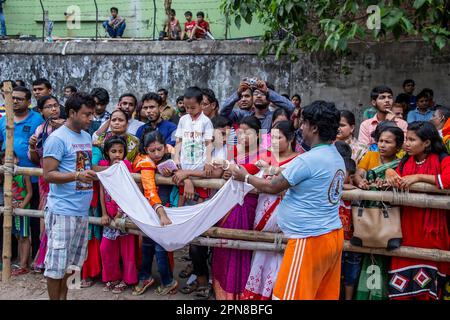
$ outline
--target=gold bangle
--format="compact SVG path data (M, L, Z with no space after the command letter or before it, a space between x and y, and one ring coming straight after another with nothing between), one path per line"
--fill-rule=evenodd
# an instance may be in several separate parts
M78 181L79 176L81 172L79 171L77 171L75 177L75 181Z

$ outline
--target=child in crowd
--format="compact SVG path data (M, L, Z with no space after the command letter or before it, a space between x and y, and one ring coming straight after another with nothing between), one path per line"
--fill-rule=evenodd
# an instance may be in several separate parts
M185 40L186 36L188 38L186 39L191 39L192 32L196 24L196 21L193 21L192 18L193 16L191 11L186 11L184 15L186 19L186 21L184 24L184 29L182 32L181 36L181 40Z
M124 233L116 229L109 228L110 219L124 218L126 215L111 197L101 184L100 187L100 199L102 210L102 216L101 220L104 227L100 250L103 267L102 274L102 280L107 283L103 291L110 291L115 294L120 294L130 285L137 283L137 273L135 249L136 241L136 236ZM121 161L123 161L131 172L131 165L129 161L125 160L127 155L127 145L124 138L117 136L113 136L106 140L104 147L104 155L106 160L101 160L98 166L110 166Z
M155 172L157 169L157 165L169 160L171 156L167 149L164 137L156 130L145 135L141 147L141 152L135 160L133 166L134 172L140 172L145 196L149 200L150 204L155 210L160 220L162 226L168 225L172 223L165 212L164 206L170 206L170 195L172 190L172 186L162 185L156 187L155 176ZM139 284L134 287L133 295L142 295L155 281L152 275L152 264L155 255L161 280L161 284L154 292L160 295L175 294L179 283L173 278L173 256L162 247L150 238L144 236L142 244L142 265L139 274ZM173 173L167 168L163 168L161 174L169 177Z
M167 39L170 40L180 40L181 29L179 20L176 17L176 12L174 9L170 9L170 13L169 20L165 23L164 27L164 31L161 32L159 40Z
M427 93L425 92L420 92L416 97L416 103L417 107L416 109L409 112L407 118L407 122L410 123L417 121L430 121L432 117L433 113L429 108L429 102L428 104L429 97Z
M183 206L186 200L195 200L200 203L204 201L208 196L207 189L203 188L193 188L192 182L188 177L192 175L194 171L204 172L206 178L210 178L213 171L212 160L212 149L213 127L210 119L203 114L201 104L200 104L203 99L203 94L200 88L196 87L189 87L184 95L184 105L188 114L180 119L175 135L176 139L175 154L174 161L180 169L174 176L174 182L179 186L183 181L185 186L180 186L180 194L178 206Z
M396 119L399 119L404 120L405 118L405 111L407 107L407 105L403 103L394 103L392 107L392 112L395 116Z
M203 11L199 11L197 14L197 20L195 25L188 40L189 41L201 39L206 39L208 35L209 33L210 35L210 30L209 23L203 19L205 18Z
M19 264L19 268L12 270L11 275L16 276L26 274L29 272L28 263L31 248L30 235L30 218L25 216L13 216L12 234L16 236L18 240L19 256L20 260ZM29 176L21 175L14 175L12 185L13 208L25 209L29 209L33 193L31 181ZM5 152L3 150L1 154L2 166L5 162ZM18 159L16 154L14 152L14 164L18 166Z

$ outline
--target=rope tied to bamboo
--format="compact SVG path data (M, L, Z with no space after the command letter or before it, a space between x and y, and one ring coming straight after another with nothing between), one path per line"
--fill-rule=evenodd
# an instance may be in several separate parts
M14 166L14 168L10 168L9 166L4 166L6 165L2 166L2 167L4 171L4 173L6 173L10 174L14 176L16 175L16 170L17 166Z
M276 248L278 251L282 251L283 249L283 234L281 233L275 233L274 236L275 234L274 240L274 244Z
M126 228L126 218L122 217L124 218L116 218L114 221L117 228L123 233L127 233Z

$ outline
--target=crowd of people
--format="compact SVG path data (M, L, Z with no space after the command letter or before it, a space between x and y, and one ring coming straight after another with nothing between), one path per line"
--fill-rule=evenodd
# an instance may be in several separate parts
M449 296L450 263L407 258L343 252L343 241L352 239L352 202L341 199L343 189L384 190L391 188L406 190L417 181L432 184L441 189L450 188L450 108L434 103L432 90L424 89L415 97L413 80L405 80L404 91L395 98L392 89L383 85L374 88L369 95L371 106L363 111L365 120L357 127L355 114L349 110L338 110L334 103L319 100L303 107L300 95L280 95L271 83L255 78L245 78L221 105L212 89L189 86L172 107L169 103L169 93L165 88L144 94L140 100L132 93L121 94L116 106L110 109L110 94L103 88L94 88L86 94L69 85L64 88L64 103L55 96L51 82L43 78L33 81L30 91L22 80L13 81L14 145L15 163L21 167L43 168L43 177L15 176L13 184L14 207L44 210L46 219L13 216L13 277L33 272L42 273L47 279L49 298L65 299L67 295L67 268L72 264L82 269L82 288L90 287L97 281L103 281L105 290L119 295L128 289L134 295L142 295L157 282L151 270L155 256L159 278L155 293L165 295L180 291L200 299L236 300L303 299L442 299ZM173 254L148 237L140 237L110 227L110 222L127 216L96 177L96 173L122 161L130 172L141 173L141 191L149 202L163 227L173 223L164 208L196 205L213 197L216 190L194 186L195 179L230 178L253 185L260 193L248 193L241 204L235 206L215 225L223 228L281 233L289 238L285 252L253 251L190 245L186 268L175 276ZM449 250L448 210L402 206L402 245L421 248ZM381 269L381 286L368 286L368 267L376 265ZM6 136L5 106L0 109L0 141L4 151ZM155 174L172 178L174 185L156 185ZM102 226L88 225L88 216L101 218ZM187 279L184 286L180 286L180 278Z

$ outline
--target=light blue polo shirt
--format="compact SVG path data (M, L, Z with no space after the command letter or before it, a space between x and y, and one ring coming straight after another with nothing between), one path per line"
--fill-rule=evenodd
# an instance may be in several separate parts
M427 111L423 113L421 112L416 108L416 109L409 112L407 116L407 122L410 123L417 121L423 121L427 122L432 119L433 113L431 110L427 110Z
M14 151L18 158L18 165L22 167L37 167L28 157L29 140L31 136L35 133L37 127L44 122L44 120L41 114L34 111L30 110L28 116L23 120L19 122L14 122ZM0 119L0 141L4 142L2 146L2 150L5 150L6 146L6 115ZM38 177L32 176L30 180L34 183L38 183Z
M339 207L345 176L345 165L341 156L333 144L318 146L292 160L285 170L281 173L291 186L283 199L277 209L277 218L278 224L285 235L290 238L303 238L322 235L342 227L341 221L339 217Z

